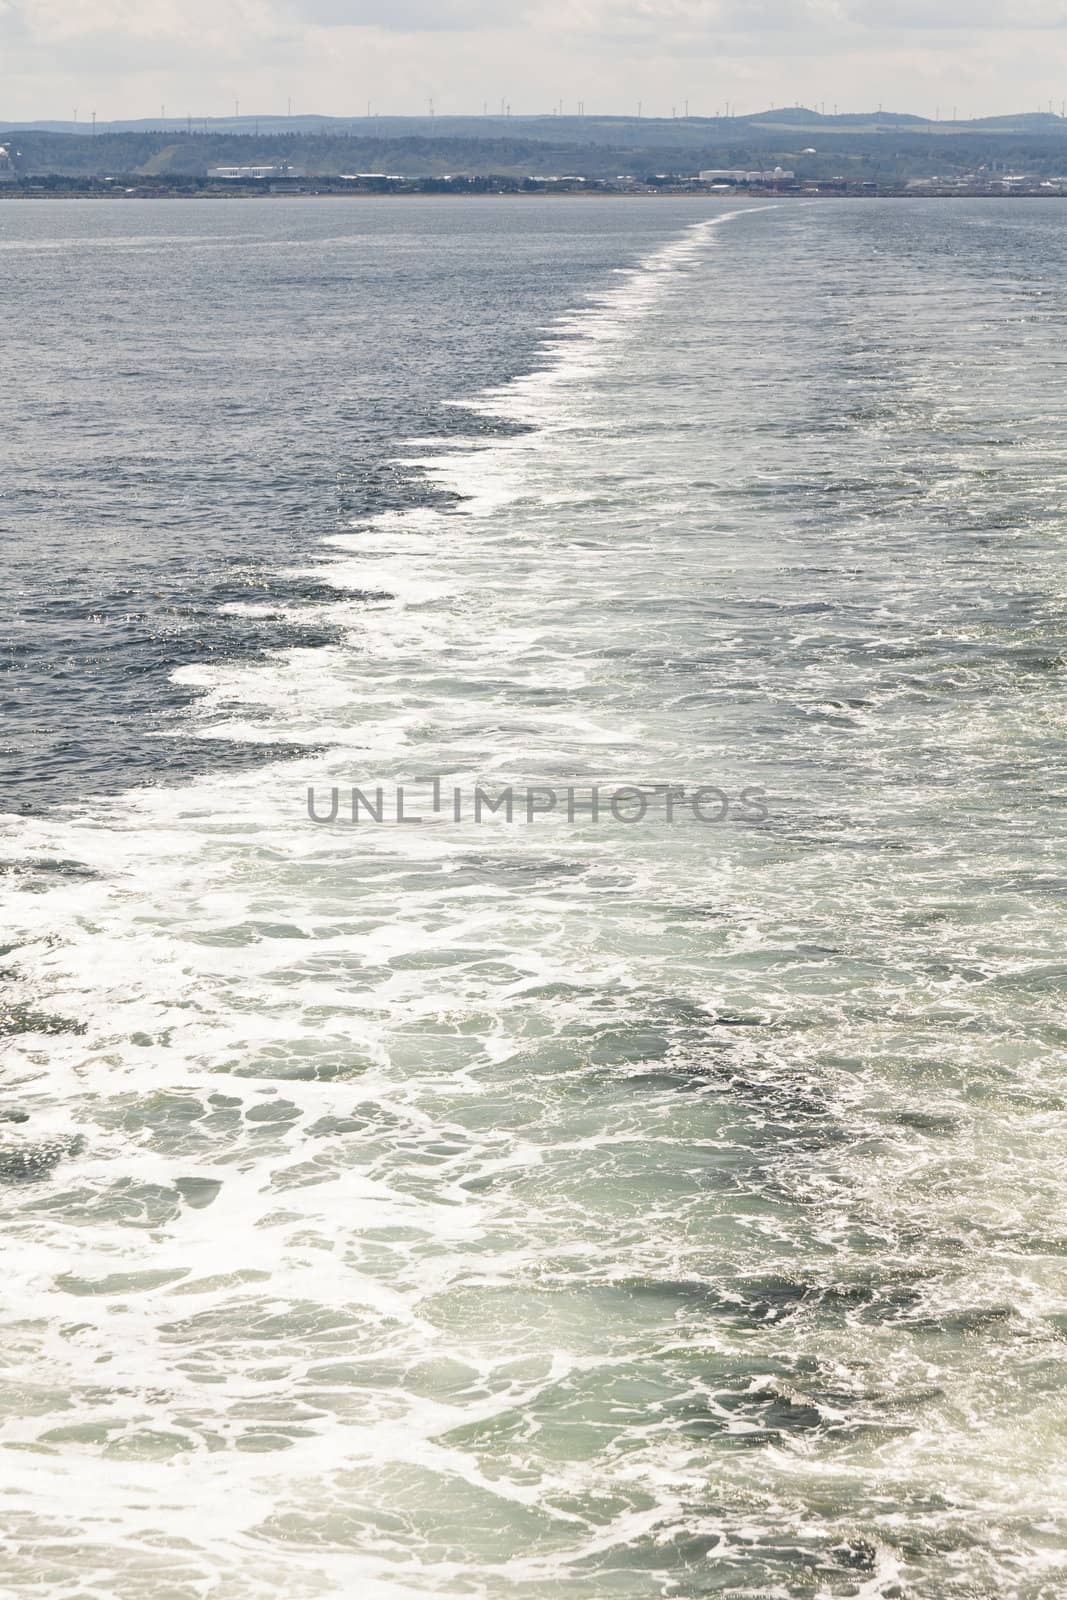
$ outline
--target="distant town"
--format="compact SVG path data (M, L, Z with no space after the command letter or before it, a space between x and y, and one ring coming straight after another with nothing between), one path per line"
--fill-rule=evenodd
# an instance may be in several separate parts
M1067 194L1067 118L1050 111L968 121L932 121L895 113L832 115L794 106L742 117L689 118L514 116L334 119L318 117L160 120L157 124L49 123L0 127L0 199L63 197L108 198L250 197L260 195L523 195L527 194L686 195L769 193L785 196L999 196L1058 197Z
M989 175L981 173L959 177L908 180L904 186L841 178L799 180L794 173L710 169L691 176L680 174L619 175L614 180L569 174L531 174L518 178L500 174L404 175L373 172L312 176L285 165L212 169L203 177L120 174L82 177L53 174L20 177L10 169L8 154L0 148L0 200L23 198L250 198L267 196L540 195L683 195L770 194L787 197L849 196L918 197L976 196L1067 197L1067 178L1043 179L1035 175Z

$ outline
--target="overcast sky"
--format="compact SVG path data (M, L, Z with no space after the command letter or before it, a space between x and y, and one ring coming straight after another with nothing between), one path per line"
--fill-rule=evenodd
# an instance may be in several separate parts
M426 112L431 96L439 113L472 113L507 100L515 112L548 112L561 100L569 111L633 113L641 101L646 115L714 113L730 102L741 112L794 103L858 110L877 108L961 115L1055 108L1067 97L1067 0L700 0L327 0L0 0L0 122L44 118L120 117L206 115L243 114L294 111L348 115Z

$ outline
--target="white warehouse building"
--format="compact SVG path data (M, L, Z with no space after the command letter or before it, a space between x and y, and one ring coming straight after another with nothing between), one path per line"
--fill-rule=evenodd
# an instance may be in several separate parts
M208 169L209 179L228 180L255 180L301 178L305 176L304 171L285 163L271 165L247 166L221 166Z
M793 170L777 166L772 170L728 169L711 169L703 170L698 174L700 181L709 182L748 183L753 184L772 184L793 179L796 175Z

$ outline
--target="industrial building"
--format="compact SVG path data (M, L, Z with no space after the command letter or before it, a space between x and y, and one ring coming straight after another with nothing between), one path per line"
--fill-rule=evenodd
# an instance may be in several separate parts
M208 174L209 179L234 181L251 180L292 179L305 177L303 170L293 167L287 163L269 165L231 166L222 166L209 169Z
M699 171L699 181L712 183L773 185L794 179L796 172L777 166L772 170L726 169L710 169Z

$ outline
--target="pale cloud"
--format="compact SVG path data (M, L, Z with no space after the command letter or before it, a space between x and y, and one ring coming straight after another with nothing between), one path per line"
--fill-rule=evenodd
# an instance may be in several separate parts
M175 42L202 46L209 42L243 38L253 40L277 36L284 29L283 14L268 0L226 0L220 5L208 0L182 0L180 7L153 0L9 0L0 10L0 40L7 38L9 29L24 38L47 44L61 44L71 40L93 39L121 44L133 40L157 40L162 49Z
M432 95L440 112L474 112L505 97L517 111L537 112L583 100L588 111L632 111L641 99L647 114L665 114L688 99L693 110L710 114L728 100L752 111L773 104L831 102L856 111L877 105L930 113L936 104L966 101L968 112L1005 112L1059 100L1067 72L1067 0L899 0L573 0L517 0L505 7L491 0L0 0L0 120L69 116L75 102L114 117L151 115L164 101L172 111L224 115L237 97L247 111L283 110L290 96L297 110L349 116L364 110L369 99L381 113L421 112Z
M1058 30L1067 28L1067 4L1062 0L1020 0L1009 7L998 0L904 0L889 11L882 0L855 0L848 8L850 21L875 28L946 30L969 32L1035 30Z
M493 0L294 0L289 8L293 15L313 24L349 28L375 28L398 33L431 32L475 32L509 30L522 25L535 9L534 4L513 4L505 10Z

